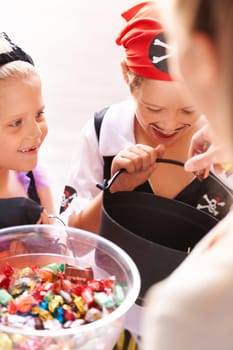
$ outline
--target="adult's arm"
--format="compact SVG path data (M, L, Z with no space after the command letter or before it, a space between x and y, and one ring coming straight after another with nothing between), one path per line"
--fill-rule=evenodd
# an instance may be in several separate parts
M232 296L233 284L233 257L232 253L233 241L233 232L232 228L233 218L233 213L230 213L222 222L216 226L216 229L202 240L190 255L168 278L151 288L146 297L146 306L143 321L143 350L149 350L153 349L160 350L218 350L220 349L229 350L233 349L233 300Z

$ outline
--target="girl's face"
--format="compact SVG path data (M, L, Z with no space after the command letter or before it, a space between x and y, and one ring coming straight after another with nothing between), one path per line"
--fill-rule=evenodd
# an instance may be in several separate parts
M41 85L40 78L35 73L31 74L25 79L8 78L8 79L0 83L0 142L0 169L10 169L20 171L27 171L32 169L37 165L38 151L47 134L47 126L44 114L44 105L41 90Z
M149 80L142 80L140 87L132 89L136 105L136 117L139 124L146 134L152 145L163 144L168 146L173 144L183 137L184 134L191 130L199 119L200 115L196 109L192 98L182 82L175 81L173 82Z

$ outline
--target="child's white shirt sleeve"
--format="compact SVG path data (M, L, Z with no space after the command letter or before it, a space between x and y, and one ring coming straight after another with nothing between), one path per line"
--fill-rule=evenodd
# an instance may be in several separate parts
M78 213L86 207L96 196L101 190L96 187L96 183L103 183L104 160L103 156L111 156L116 154L122 149L130 145L135 143L133 128L134 122L134 104L130 99L111 106L105 114L101 127L100 136L100 140L98 141L94 124L94 118L92 118L86 123L81 131L77 146L77 149L72 159L72 166L66 185L70 186L77 192L77 196L72 201L69 206L62 215L63 219L74 213Z
M73 168L72 168L68 178L67 185L73 187L77 192L77 197L73 199L68 208L66 209L67 213L71 214L71 212L79 212L101 191L96 186L96 184L103 181L103 159L99 153L99 147L97 138L94 126L94 122L91 118L84 127L81 133L76 153L74 155L72 160Z

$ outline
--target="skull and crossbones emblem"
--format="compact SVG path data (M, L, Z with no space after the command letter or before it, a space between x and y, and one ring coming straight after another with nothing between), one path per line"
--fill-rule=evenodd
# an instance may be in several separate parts
M160 56L153 56L152 59L153 64L156 64L173 56L173 52L169 54L168 52L167 54ZM159 46L164 48L164 49L172 51L173 48L169 45L164 42L160 41L162 40L156 39L155 39L153 43L154 46Z
M207 194L204 194L202 198L206 201L206 204L200 204L200 202L197 206L197 209L208 209L209 213L215 215L213 216L217 216L219 213L220 212L216 209L219 207L224 207L226 203L225 202L221 202L219 197L214 198L210 199Z
M154 37L149 47L149 51L148 53L152 64L160 71L168 73L169 69L168 68L167 60L174 54L174 49L171 45L167 44L165 34L164 32L160 32Z

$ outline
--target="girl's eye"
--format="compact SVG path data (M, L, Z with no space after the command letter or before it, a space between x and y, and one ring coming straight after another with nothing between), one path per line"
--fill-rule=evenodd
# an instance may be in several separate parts
M44 113L44 111L40 111L36 116L36 119L40 119L39 120L44 118L45 111Z
M17 127L21 125L22 121L21 119L13 121L10 123L9 122L9 126L12 127Z

